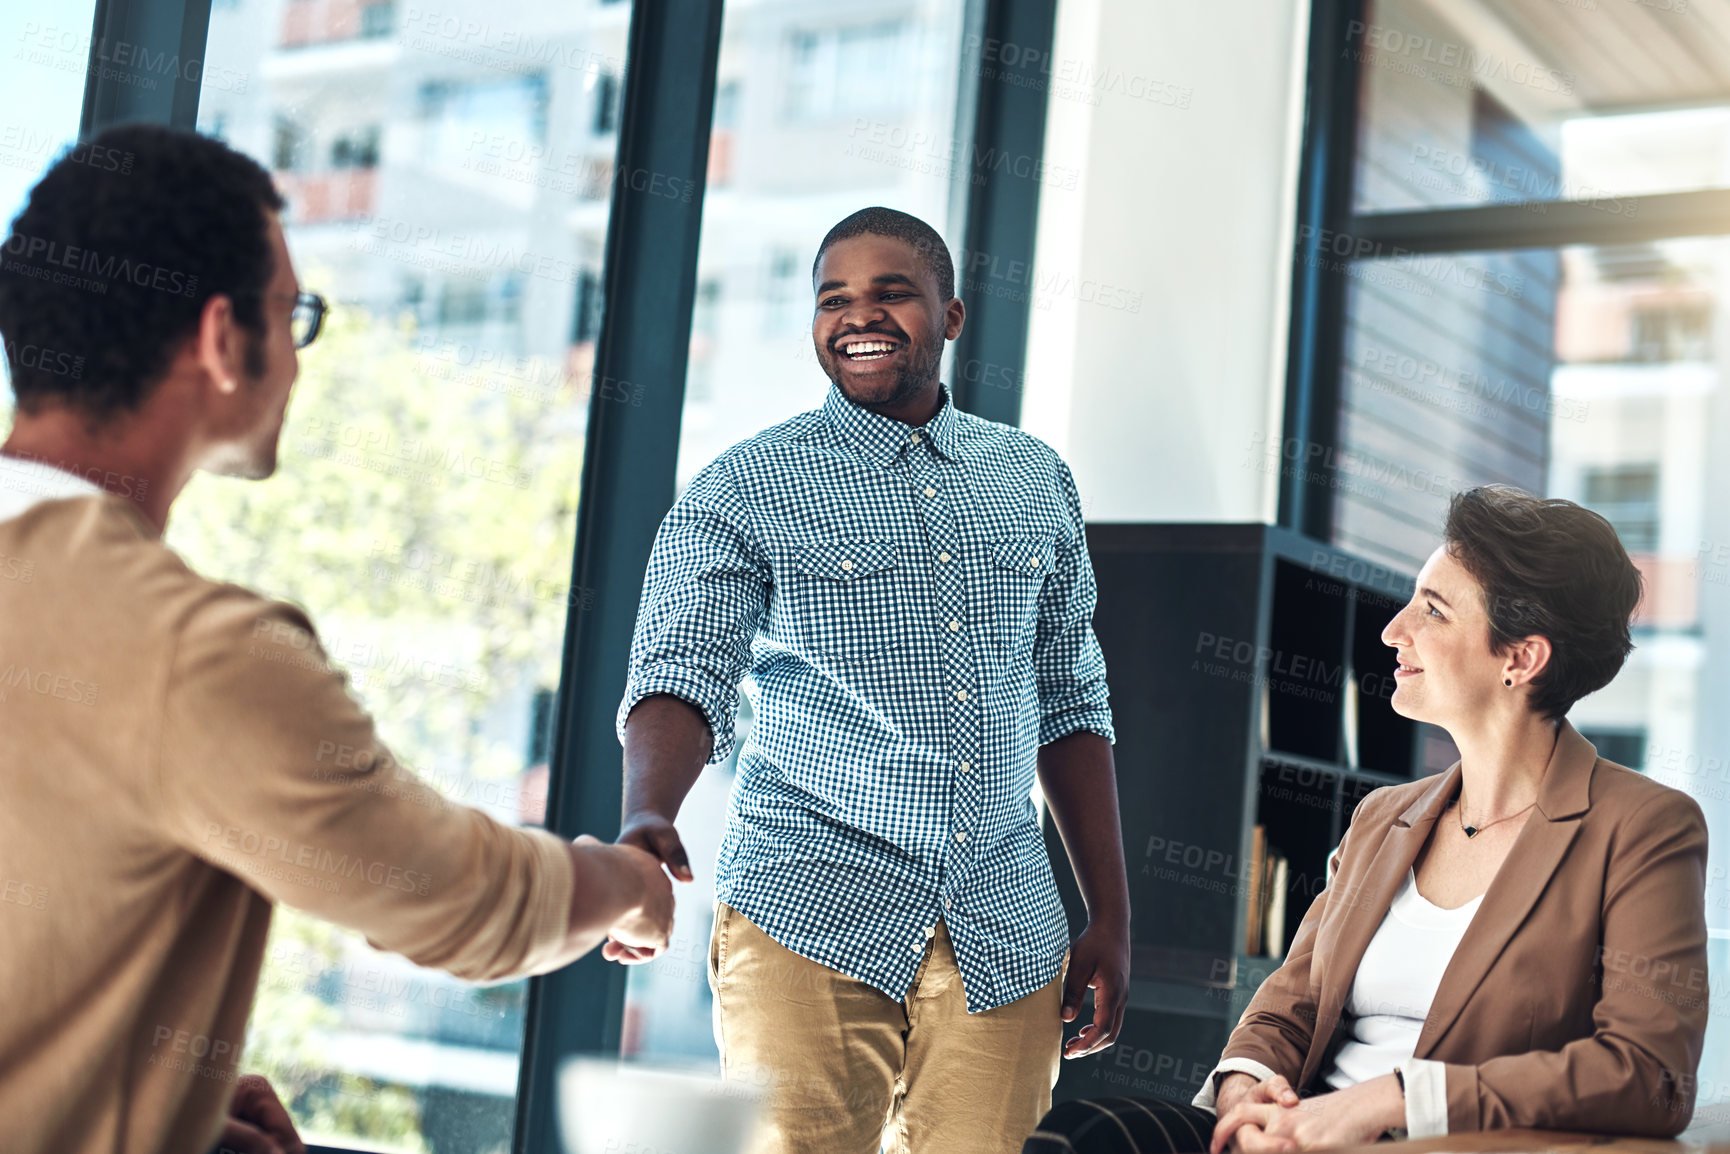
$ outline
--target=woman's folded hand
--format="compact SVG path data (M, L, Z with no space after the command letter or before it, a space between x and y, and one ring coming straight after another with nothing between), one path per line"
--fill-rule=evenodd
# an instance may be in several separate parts
M1291 1154L1296 1151L1374 1142L1387 1130L1404 1124L1404 1097L1391 1073L1341 1090L1299 1100L1282 1077L1268 1080L1227 1099L1223 1085L1219 1099L1222 1107L1209 1152L1219 1154L1229 1149L1246 1154Z
M1224 1123L1239 1107L1249 1105L1294 1108L1301 1100L1284 1076L1277 1075L1265 1080L1258 1080L1251 1074L1233 1072L1221 1080L1214 1104L1220 1120L1215 1130L1210 1154L1218 1154L1227 1147L1232 1132L1225 1130ZM1246 1139L1256 1144L1241 1146L1245 1151L1277 1150L1291 1147L1261 1145L1264 1136L1259 1131L1251 1135L1240 1135L1240 1144Z

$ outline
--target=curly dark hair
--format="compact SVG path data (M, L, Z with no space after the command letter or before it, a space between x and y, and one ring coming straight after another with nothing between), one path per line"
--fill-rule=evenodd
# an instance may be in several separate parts
M832 227L821 242L811 269L814 282L824 253L835 243L862 235L874 235L899 240L910 245L937 281L940 296L945 303L955 296L955 272L950 252L938 232L921 219L901 211L878 206L857 210Z
M1631 620L1642 593L1642 578L1610 523L1599 514L1567 500L1540 498L1512 486L1488 485L1457 493L1451 500L1444 531L1445 547L1481 585L1488 616L1490 649L1499 655L1525 636L1542 635L1553 649L1547 667L1533 680L1532 709L1545 719L1561 720L1576 701L1610 683L1632 650Z
M262 294L275 272L266 214L284 207L266 169L218 140L160 126L137 124L116 127L64 154L36 184L0 249L0 328L18 406L28 414L47 402L69 405L100 425L138 407L165 374L175 349L196 332L203 305L216 294L231 296L237 321L258 338L265 332ZM254 342L248 350L249 370L262 355Z

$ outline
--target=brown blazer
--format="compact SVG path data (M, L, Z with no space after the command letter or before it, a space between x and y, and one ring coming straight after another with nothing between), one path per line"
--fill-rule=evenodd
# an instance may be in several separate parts
M1516 1127L1674 1136L1689 1123L1707 1019L1707 939L1704 905L1707 835L1701 809L1689 796L1596 756L1596 749L1564 721L1532 816L1522 830L1446 969L1416 1045L1415 1058L1445 1062L1449 1132ZM1228 1042L1223 1056L1254 1059L1287 1078L1302 1094L1322 1090L1356 969L1434 824L1460 786L1459 763L1444 774L1374 791L1361 802L1331 864L1331 882L1307 912L1284 964L1261 985Z

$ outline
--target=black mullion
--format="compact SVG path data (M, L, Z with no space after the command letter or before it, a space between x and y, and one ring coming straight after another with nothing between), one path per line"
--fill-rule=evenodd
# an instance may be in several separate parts
M1311 12L1306 101L1292 274L1292 306L1283 437L1276 460L1285 464L1285 446L1296 444L1298 468L1281 470L1277 523L1321 541L1329 540L1332 528L1332 463L1337 442L1343 332L1347 283L1342 261L1332 254L1330 241L1343 232L1351 218L1356 149L1360 67L1352 52L1348 30L1351 21L1362 21L1363 0L1315 0Z
M957 408L994 420L1017 425L1023 396L1033 279L1032 274L1046 126L1051 53L1055 35L1056 0L987 0L983 16L981 51L967 62L979 70L972 139L965 142L970 162L963 170L970 182L957 290L970 309L953 354L951 389ZM992 50L994 46L1013 46L1013 53ZM1014 65L1002 62L1013 54Z
M567 838L585 832L610 840L621 821L622 778L613 718L625 684L629 647L646 564L661 520L673 502L724 0L635 0L630 24L619 138L603 275L606 306L596 351L593 379L634 386L592 389L577 520L577 534L547 809L547 828ZM625 968L602 960L597 950L561 971L530 980L513 1150L531 1154L558 1149L556 1065L565 1055L618 1050L626 985ZM633 394L632 405L609 399ZM690 195L667 196L669 186Z
M80 125L80 139L89 139L108 127L129 122L148 122L195 131L212 0L97 0Z

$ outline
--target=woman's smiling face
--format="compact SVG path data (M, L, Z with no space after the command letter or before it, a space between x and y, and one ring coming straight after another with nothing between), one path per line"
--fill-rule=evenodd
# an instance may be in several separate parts
M1446 727L1478 717L1502 693L1510 655L1491 652L1489 622L1482 586L1443 546L1433 553L1417 576L1414 596L1381 633L1383 642L1396 650L1396 687L1390 703L1400 715Z

